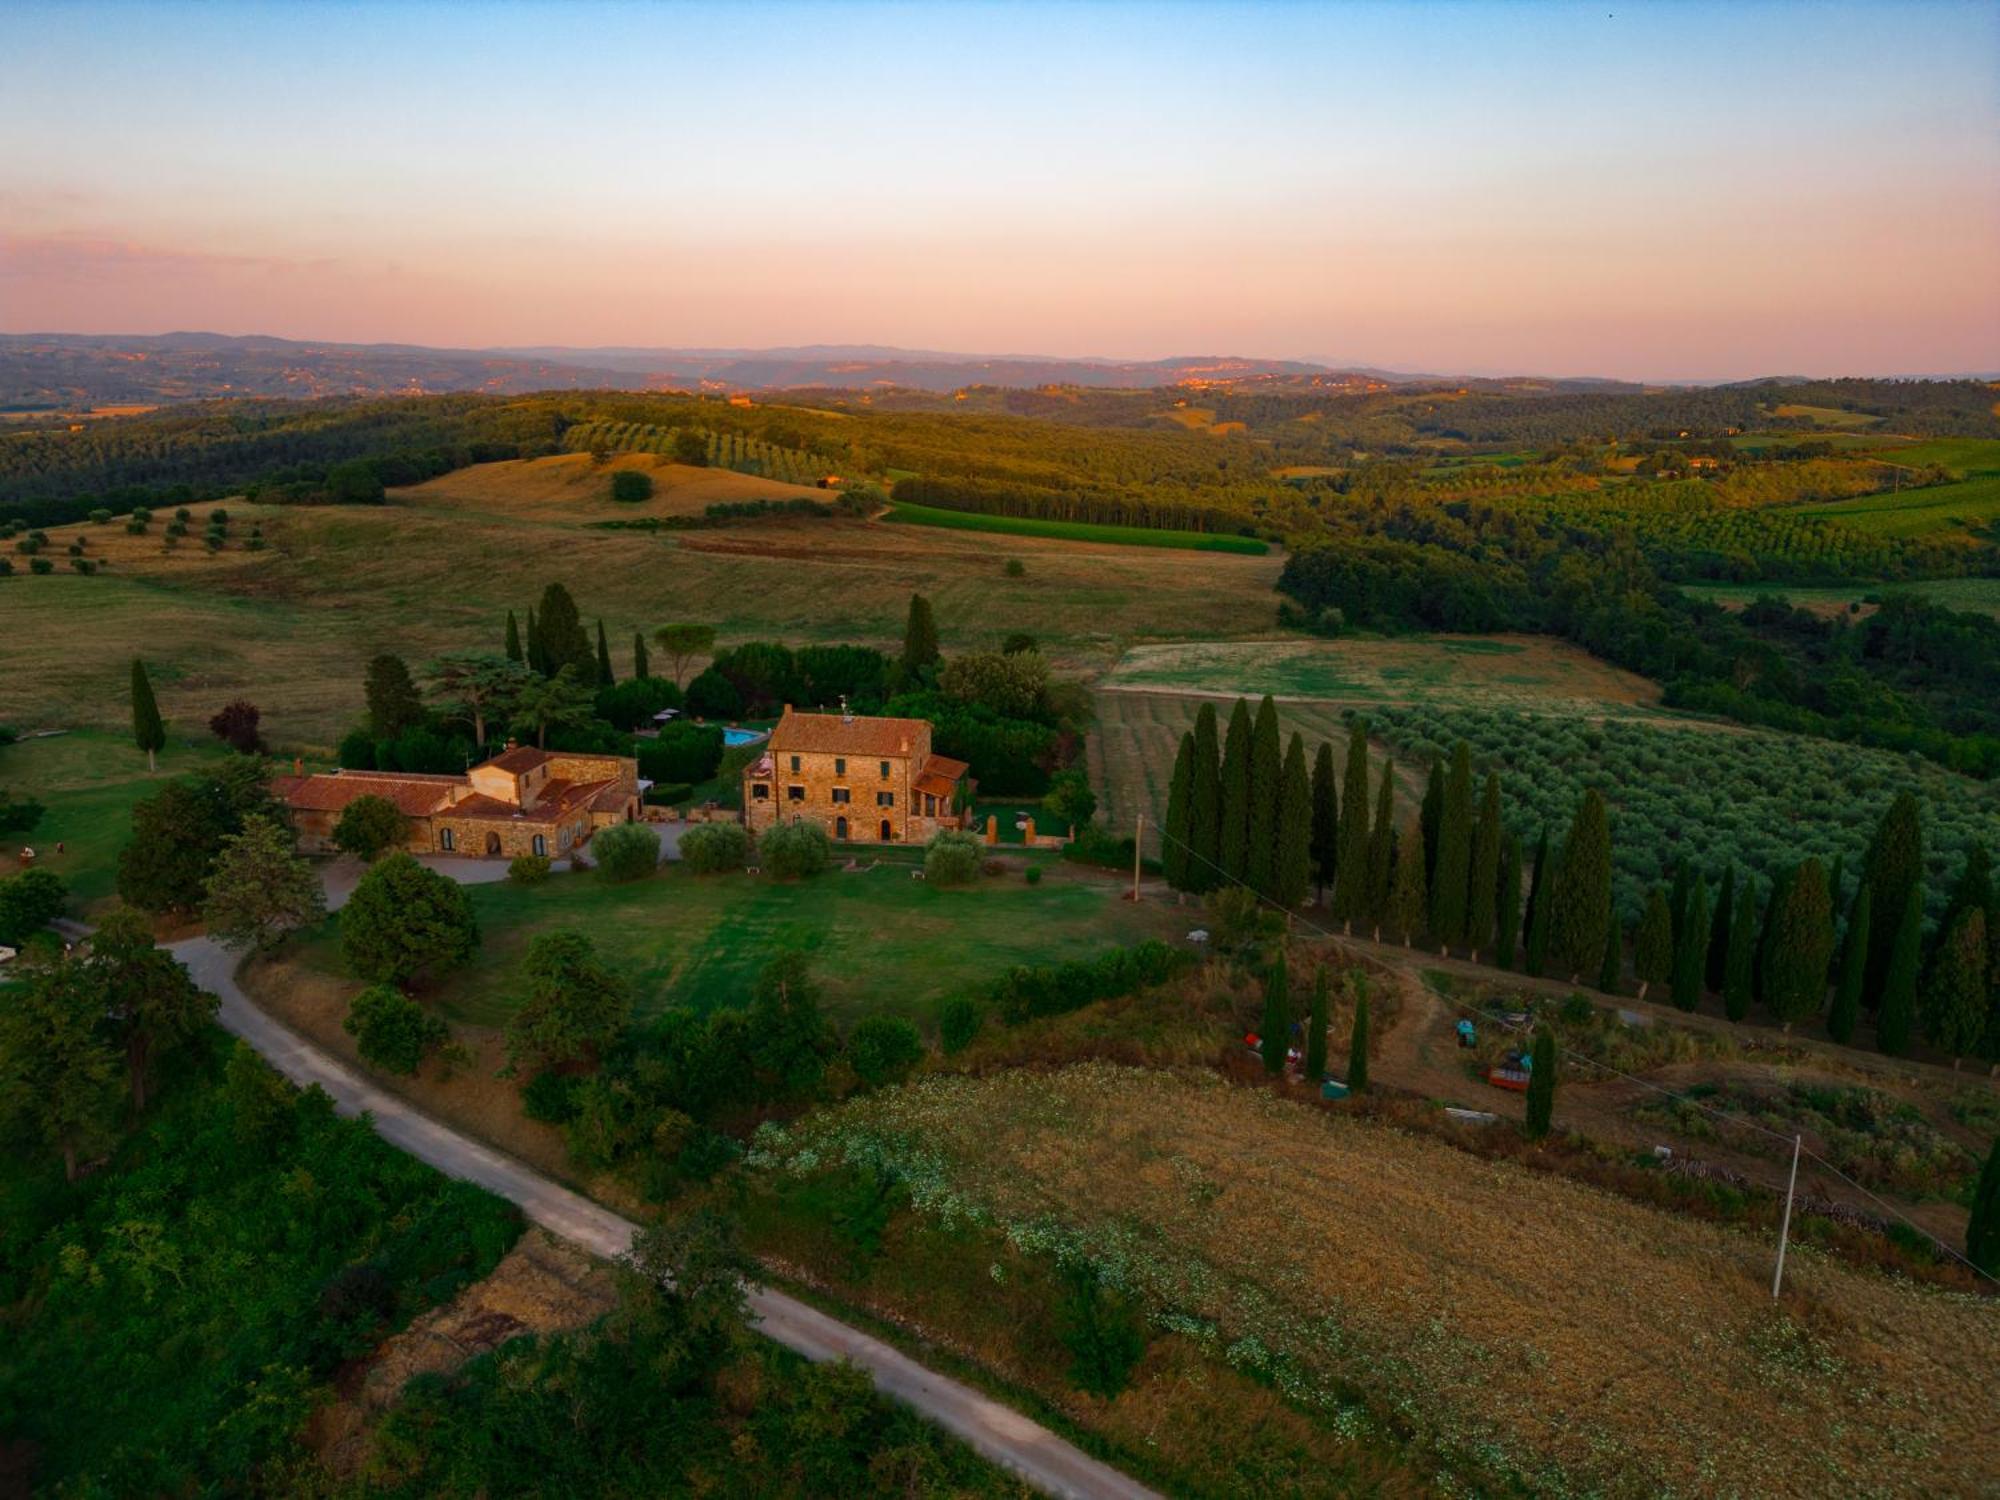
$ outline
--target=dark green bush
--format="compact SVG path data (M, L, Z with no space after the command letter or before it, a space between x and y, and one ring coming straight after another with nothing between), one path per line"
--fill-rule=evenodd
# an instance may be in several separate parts
M854 1027L847 1041L849 1061L862 1081L873 1088L903 1080L922 1058L924 1050L921 1038L915 1026L902 1018L877 1015L865 1018Z
M358 1053L366 1060L395 1074L415 1074L428 1050L449 1038L447 1025L407 997L386 985L373 985L355 996L342 1027L356 1039Z

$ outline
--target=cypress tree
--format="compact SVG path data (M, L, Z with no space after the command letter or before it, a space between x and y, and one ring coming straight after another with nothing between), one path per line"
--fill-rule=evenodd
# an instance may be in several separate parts
M1691 1012L1698 1009L1704 986L1706 961L1710 938L1710 912L1705 882L1700 876L1695 876L1686 900L1676 940L1672 979L1672 1001L1677 1008Z
M1221 803L1219 844L1222 879L1228 883L1247 883L1250 868L1248 851L1251 742L1250 717L1246 702L1239 697L1233 708L1226 735L1220 770Z
M421 699L406 665L400 657L383 652L370 660L365 677L365 691L370 733L378 740L396 738L423 721L424 712Z
M1692 889L1694 873L1688 857L1684 854L1676 859L1670 902L1670 908L1678 944L1682 930L1683 918Z
M1878 998L1877 1045L1886 1055L1901 1056L1908 1050L1915 1022L1916 996L1922 947L1923 910L1921 889L1913 886L1908 892L1903 911L1892 936L1890 958L1884 969L1884 982Z
M1549 881L1549 948L1560 970L1576 978L1599 959L1604 939L1603 929L1611 886L1611 861L1608 816L1602 795L1594 788L1586 790Z
M1635 971L1640 982L1639 998L1644 999L1652 985L1667 983L1674 976L1675 948L1669 899L1665 890L1656 886L1649 892L1637 932L1635 946Z
M1724 988L1727 965L1727 958L1736 904L1736 871L1733 864L1726 869L1715 905L1714 918L1706 965L1706 981L1709 989L1719 993Z
M1322 740L1316 750L1311 780L1312 808L1310 846L1317 900L1324 905L1327 888L1334 880L1340 850L1338 793L1331 742Z
M1815 857L1801 861L1786 884L1783 901L1774 922L1765 1003L1788 1031L1794 1022L1819 1016L1825 1006L1827 980L1833 944L1833 915L1823 867Z
M1963 912L1974 909L1984 912L1992 907L1995 899L1991 873L1991 858L1984 844L1975 842L1968 852L1959 876L1950 893L1941 925L1946 932Z
M1497 894L1497 928L1494 966L1511 971L1515 963L1520 931L1522 891L1522 848L1519 835L1509 833L1506 838Z
M1776 927L1785 908L1789 886L1796 873L1796 866L1782 869L1774 878L1772 891L1765 905L1763 919L1756 946L1756 992L1758 999L1768 1007L1775 959Z
M598 686L608 686L613 685L614 679L604 624L600 618L597 623L596 678Z
M1461 739L1455 747L1442 798L1431 887L1432 931L1444 949L1463 944L1467 940L1469 887L1473 830L1473 794L1469 744Z
M1421 825L1413 822L1399 836L1396 843L1394 883L1389 905L1388 923L1392 930L1400 931L1406 948L1412 946L1415 937L1423 931L1428 914L1427 882L1424 864Z
M1551 877L1550 862L1552 857L1547 830L1541 832L1530 882L1526 936L1524 948L1525 972L1540 978L1546 971L1550 934L1549 914Z
M1354 977L1357 994L1355 1014L1350 1040L1347 1084L1351 1092L1357 1093L1367 1090L1369 1077L1370 1013L1367 979L1364 973L1357 970Z
M1302 738L1295 732L1289 743L1282 769L1273 880L1275 900L1289 909L1302 903L1310 886L1312 814L1310 782L1306 767Z
M1218 752L1217 719L1213 703L1204 703L1197 714L1194 731L1190 787L1187 880L1190 891L1203 892L1215 889L1219 882L1220 858L1220 790Z
M1605 943L1597 978L1597 987L1601 993L1616 995L1622 992L1624 949L1624 934L1614 901L1608 904L1607 917L1605 925Z
M1251 737L1247 843L1248 881L1260 894L1275 899L1277 891L1278 827L1282 791L1283 761L1280 731L1273 699L1266 694L1255 713Z
M1829 1034L1835 1041L1846 1044L1851 1042L1858 1022L1864 990L1871 919L1872 887L1865 878L1858 886L1849 910L1838 981L1827 1024Z
M1444 772L1441 762L1434 758L1430 767L1420 811L1427 883L1435 870L1444 798Z
M165 727L142 660L133 658L130 676L131 711L135 746L147 754L149 772L156 770L156 754L166 743Z
M546 657L543 650L540 628L534 609L530 607L527 614L525 649L525 664L532 670L543 675L548 675Z
M1872 926L1869 938L1869 972L1863 999L1871 1005L1878 1004L1887 984L1888 971L1893 959L1897 932L1902 922L1910 893L1921 886L1923 870L1922 832L1919 806L1913 794L1902 793L1887 808L1867 852L1862 876L1874 886Z
M1966 1257L1988 1275L2000 1275L2000 1137L1996 1137L1980 1173L1973 1197L1966 1241Z
M1265 1072L1275 1077L1283 1072L1289 1045L1291 1027L1290 1000L1285 958L1281 948L1271 967L1267 980L1266 1001L1260 1046Z
M1498 912L1498 889L1503 840L1501 821L1500 785L1497 773L1489 772L1482 793L1478 818L1473 830L1466 928L1473 962L1478 962L1479 954L1493 939Z
M505 655L508 660L518 663L523 662L523 649L520 631L515 612L510 609L507 613L505 635Z
M643 632L634 632L633 643L634 677L640 679L649 679L651 675L649 656Z
M1922 1015L1925 1038L1936 1048L1952 1057L1955 1069L1964 1056L1978 1049L1984 1033L1987 1007L1986 971L1988 951L1985 909L1977 905L1964 908L1947 928L1932 957L1922 990Z
M1389 909L1393 880L1395 836L1394 803L1394 761L1385 761L1381 772L1378 796L1368 836L1367 855L1367 873L1363 917L1370 925L1378 942Z
M907 686L914 687L928 681L928 675L937 667L940 657L938 634L930 602L922 595L913 593L909 603L900 665L900 680Z
M1351 932L1353 921L1366 918L1369 906L1367 882L1371 829L1368 813L1367 740L1365 723L1357 718L1351 725L1345 766L1341 804L1343 815L1340 826L1341 846L1336 868L1334 911Z
M1328 1013L1328 977L1324 964L1315 966L1305 1064L1305 1077L1309 1083L1316 1084L1324 1078L1326 1072Z
M1161 863L1168 886L1177 891L1188 891L1190 808L1194 754L1194 736L1191 730L1183 734L1173 770L1161 847Z
M1532 1049L1529 1087L1527 1093L1524 1133L1531 1139L1540 1139L1548 1134L1552 1126L1553 1104L1556 1086L1557 1054L1552 1032L1545 1026L1537 1030Z
M1725 1013L1732 1022L1740 1022L1748 1016L1755 996L1756 944L1758 910L1754 883L1746 878L1738 898L1737 908L1731 923L1730 944L1726 961L1723 991Z
M588 635L583 627L574 601L564 585L558 582L547 585L542 596L537 617L545 675L553 677L565 666L573 667L579 679L588 683L595 675L595 659Z

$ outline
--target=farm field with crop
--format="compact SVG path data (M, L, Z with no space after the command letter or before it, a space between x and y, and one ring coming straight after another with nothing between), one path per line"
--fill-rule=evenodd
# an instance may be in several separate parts
M892 503L885 519L893 523L1022 536L1046 537L1093 543L1235 553L1260 557L1270 550L1267 544L1253 537L1021 517L953 510L898 501Z
M1039 537L1010 538L846 520L788 519L668 535L596 530L468 507L295 507L258 516L268 547L187 558L152 550L118 560L108 575L13 576L0 587L0 636L9 642L8 672L0 677L0 723L118 728L126 721L126 678L132 657L145 656L168 721L185 729L202 723L232 697L249 696L263 709L265 734L278 751L328 749L360 713L362 666L378 651L394 651L416 666L447 651L498 650L507 610L525 611L552 578L567 579L586 621L604 620L618 671L628 670L631 634L680 618L716 623L723 641L854 642L890 647L899 640L911 592L931 598L947 652L993 646L1010 631L1032 631L1060 669L1100 667L1135 642L1229 633L1272 620L1279 558L1094 545ZM116 524L49 528L51 551L59 557L72 533L123 534ZM1023 561L1022 577L1005 576L1006 558Z
M1263 1373L1299 1406L1347 1424L1388 1420L1405 1427L1457 1474L1539 1490L1641 1495L1703 1488L1717 1472L1755 1493L1812 1496L1859 1487L1975 1489L2000 1461L1981 1372L2000 1356L2000 1316L1981 1300L1919 1290L1798 1252L1784 1303L1769 1302L1769 1245L1738 1232L1671 1216L1359 1120L1328 1116L1211 1078L1087 1064L1055 1072L928 1078L760 1138L760 1159L781 1174L879 1162L904 1175L917 1217L973 1225L1099 1271L1148 1308L1156 1340L1191 1343Z
M434 1002L452 1020L485 1026L502 1026L523 995L520 966L529 942L539 933L567 927L588 934L605 962L629 981L640 1019L676 1006L707 1010L746 1004L759 969L780 951L807 954L824 989L829 1013L844 1026L869 1013L907 1016L927 1026L944 999L985 990L1008 966L1094 956L1111 945L1178 933L1173 916L1162 908L1119 902L1114 881L1047 862L1041 884L1026 885L1019 868L956 891L910 879L917 860L889 855L874 867L848 873L837 868L796 883L745 875L693 876L675 867L631 885L607 885L593 874L564 875L530 888L503 882L469 888L485 940L473 965L442 983ZM308 966L343 974L335 916L302 955Z

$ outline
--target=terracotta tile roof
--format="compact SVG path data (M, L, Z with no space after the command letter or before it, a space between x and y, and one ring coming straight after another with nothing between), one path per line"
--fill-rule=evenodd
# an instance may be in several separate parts
M591 798L590 804L592 812L613 812L622 811L634 795L628 788L613 782L606 785Z
M841 715L793 712L786 714L772 732L768 747L775 753L829 753L871 758L906 756L929 726L920 719Z
M518 774L535 768L552 758L550 752L532 747L517 747L492 758L485 765L513 774Z
M408 817L431 813L446 804L454 788L465 785L462 776L344 771L336 774L273 778L272 793L292 810L338 812L360 797L373 795L389 801Z

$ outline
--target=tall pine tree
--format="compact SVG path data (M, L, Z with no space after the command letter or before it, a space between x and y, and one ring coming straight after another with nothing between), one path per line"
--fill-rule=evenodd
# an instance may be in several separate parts
M1189 891L1189 827L1194 755L1194 733L1190 730L1183 735L1173 768L1161 848L1161 862L1164 876L1170 888L1178 892Z
M1283 752L1274 700L1267 694L1262 700L1252 722L1248 817L1248 881L1261 895L1275 899L1277 892L1277 854L1279 811L1282 794Z
M1341 848L1336 870L1334 913L1351 929L1353 921L1365 919L1368 910L1367 887L1370 839L1367 735L1365 723L1357 718L1351 726L1343 780L1341 834Z
M1894 956L1895 942L1911 892L1921 887L1923 868L1923 847L1920 811L1916 798L1908 792L1899 795L1885 812L1867 852L1862 875L1874 888L1868 978L1863 1000L1872 1007L1879 1004Z
M1301 736L1294 732L1287 749L1280 780L1280 802L1277 820L1277 844L1273 876L1273 895L1279 904L1291 909L1303 901L1310 886L1312 814L1310 784Z
M1325 904L1327 887L1333 883L1340 849L1338 795L1332 743L1322 740L1316 750L1311 780L1312 810L1310 844L1314 879L1318 902Z
M1594 787L1586 790L1569 830L1549 884L1549 948L1559 970L1575 979L1597 962L1602 951L1611 880L1611 849L1607 810L1601 794Z
M1857 887L1848 915L1837 984L1827 1023L1829 1035L1838 1043L1851 1043L1858 1023L1866 981L1867 955L1872 919L1872 885L1865 878Z
M1878 992L1877 1045L1888 1056L1902 1056L1910 1047L1916 1016L1916 1000L1922 949L1923 913L1921 888L1911 885L1901 915L1890 940L1890 957L1884 968L1883 988Z
M135 747L147 754L149 772L156 770L156 754L166 743L165 727L148 676L141 660L134 658L131 665L130 682L131 710Z
M1250 871L1248 842L1250 790L1251 728L1248 704L1240 697L1234 705L1225 738L1220 771L1221 800L1219 845L1222 876L1226 884L1247 883Z
M1439 820L1436 858L1432 871L1431 894L1432 930L1440 945L1446 949L1466 942L1473 821L1473 794L1469 744L1461 739L1455 747L1445 783Z
M1193 735L1189 809L1188 890L1203 893L1217 888L1220 878L1220 851L1221 801L1217 718L1213 703L1204 703L1197 715Z
M1473 962L1477 963L1480 951L1493 941L1498 910L1498 890L1503 849L1500 784L1497 772L1489 772L1483 787L1478 816L1473 830L1466 927Z
M1522 892L1522 845L1518 834L1509 833L1506 837L1498 884L1494 966L1510 971L1515 965L1520 932Z

